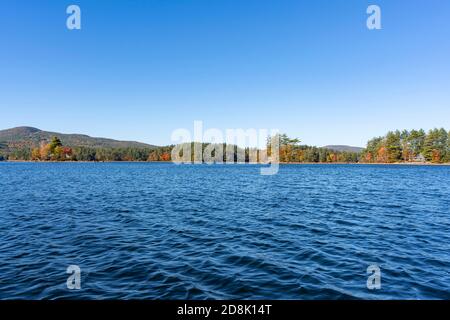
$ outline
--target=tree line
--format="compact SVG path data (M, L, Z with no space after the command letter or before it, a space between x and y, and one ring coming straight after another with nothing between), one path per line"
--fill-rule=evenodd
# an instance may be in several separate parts
M49 143L43 142L39 147L31 148L26 147L14 150L1 156L3 160L46 161L171 161L174 145L162 147L148 148L111 148L75 147L64 146L62 141L57 137L53 137ZM285 134L280 136L279 158L281 162L359 162L359 154L352 152L339 152L324 148L313 147L299 144L300 140L288 138ZM246 148L242 149L235 145L231 145L233 154L230 160L234 162L242 161L249 162L253 159L251 155L256 153L257 156L256 161L262 160L261 151L253 148ZM199 144L202 152L211 144L206 143L196 143L192 142L190 159L194 162L195 158L194 151ZM225 150L229 150L230 145L222 144L223 156L222 162L230 161ZM270 143L273 138L268 138L268 148L267 153L271 154ZM214 150L211 155L214 156Z
M360 152L337 151L326 148L304 145L300 144L300 140L296 138L291 138L284 134L268 138L266 151L248 148L242 149L234 145L232 146L233 154L231 161L235 162L242 161L249 162L254 160L254 154L259 162L263 151L270 157L272 156L272 141L276 138L279 142L279 161L283 163L385 163L408 162L426 162L439 163L450 162L450 133L442 128L426 132L422 129L418 130L391 131L384 136L371 139L364 150ZM51 161L171 161L174 145L161 147L147 148L130 147L126 148L99 148L79 146L75 147L65 146L58 137L53 137L50 142L42 142L39 147L30 148L26 147L2 153L0 148L0 160ZM195 145L200 144L191 142L191 161L195 160L194 155ZM202 153L210 145L202 142L201 147ZM224 151L223 156L223 162L230 161ZM222 143L223 151L230 147Z
M448 133L444 128L436 129L430 130L426 133L423 129L417 130L390 131L384 136L371 139L368 143L361 156L361 162L372 163L385 163L408 162L426 162L439 163L450 162L450 130Z

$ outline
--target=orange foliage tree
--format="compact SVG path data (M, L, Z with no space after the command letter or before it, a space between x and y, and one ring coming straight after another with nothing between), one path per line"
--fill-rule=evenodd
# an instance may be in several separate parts
M386 147L382 146L383 147L380 147L377 153L377 162L383 163L387 163L388 161L388 153Z
M440 163L441 161L441 154L439 150L433 149L432 152L432 157L431 161L434 163Z
M170 153L165 152L165 153L162 154L160 158L161 158L161 161L169 161L171 160L171 156Z

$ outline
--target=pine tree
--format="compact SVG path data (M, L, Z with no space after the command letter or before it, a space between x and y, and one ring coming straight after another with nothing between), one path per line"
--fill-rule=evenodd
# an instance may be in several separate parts
M58 137L54 136L51 141L49 145L50 151L52 153L54 153L56 148L58 147L62 147L62 143L60 139Z
M425 139L424 143L423 154L428 161L438 162L442 162L446 158L446 154L448 142L448 134L446 130L441 128L442 129L434 129L430 130Z
M402 151L401 146L401 140L400 136L401 136L400 132L398 130L395 132L389 132L386 136L386 142L385 140L387 155L387 161L391 163L399 161L401 158Z

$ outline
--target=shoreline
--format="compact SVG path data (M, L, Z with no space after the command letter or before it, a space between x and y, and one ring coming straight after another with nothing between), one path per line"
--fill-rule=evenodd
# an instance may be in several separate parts
M450 163L442 163L414 162L408 162L386 163L362 163L340 162L335 162L331 163L325 162L280 162L279 165L386 165L393 166L391 165L412 166L450 166ZM0 163L175 163L171 161L69 161L44 161L22 160L3 160L5 161L0 161ZM244 163L234 163L237 164L268 165L268 163ZM214 163L217 164L228 164L225 162L221 163Z

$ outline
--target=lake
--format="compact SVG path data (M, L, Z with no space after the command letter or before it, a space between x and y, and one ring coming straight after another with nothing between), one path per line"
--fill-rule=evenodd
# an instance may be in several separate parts
M279 173L273 176L260 176L259 165L178 165L169 163L0 163L0 299L354 299L450 299L450 166L360 165L281 165ZM78 265L81 270L81 290L71 290L66 287L68 265ZM367 267L377 265L381 272L381 289L369 290L367 286Z

